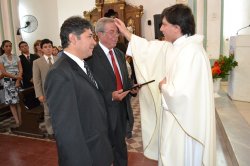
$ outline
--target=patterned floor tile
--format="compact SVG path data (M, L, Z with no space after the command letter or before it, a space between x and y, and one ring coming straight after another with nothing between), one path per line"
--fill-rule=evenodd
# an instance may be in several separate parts
M135 97L131 98L131 105L133 110L134 120L133 134L132 138L126 140L128 148L127 146L127 148L129 152L134 152L143 153L142 139L141 136L141 124L140 120L141 120L140 114L139 101L138 97Z
M131 98L131 105L133 110L134 118L134 125L132 134L132 138L128 139L126 139L127 145L128 146L127 148L129 152L137 152L142 153L143 151L141 134L140 111L139 106L139 102L138 97L135 97ZM0 128L6 129L4 130L6 134L10 134L12 135L14 133L11 133L10 128L15 126L15 121L13 117L10 118L5 120L4 120L0 122Z

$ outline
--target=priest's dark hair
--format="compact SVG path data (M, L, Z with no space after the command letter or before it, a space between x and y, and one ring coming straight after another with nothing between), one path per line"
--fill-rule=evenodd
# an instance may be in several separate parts
M174 5L164 9L161 15L162 20L164 18L171 24L180 26L182 34L190 36L195 34L195 24L194 17L190 8L187 6L183 4L178 4Z
M68 47L69 43L69 34L71 33L75 34L80 40L80 35L85 32L86 29L91 29L92 31L92 26L90 22L83 18L79 16L73 16L65 20L61 27L60 32L61 46L64 48Z

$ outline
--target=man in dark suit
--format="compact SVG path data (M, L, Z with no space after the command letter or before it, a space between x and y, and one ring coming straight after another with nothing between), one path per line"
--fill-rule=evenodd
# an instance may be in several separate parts
M86 20L80 17L70 17L62 25L60 33L61 43L64 50L62 55L56 63L52 67L48 73L45 83L45 89L46 97L52 120L52 124L55 134L59 158L59 166L110 166L113 161L112 147L108 138L108 126L106 105L102 93L101 94L102 88L101 86L92 74L85 62L84 59L92 55L93 49L96 43L93 38L93 35L91 29L91 24Z
M33 86L32 72L33 62L35 60L39 58L40 57L34 54L30 54L29 49L29 47L27 43L28 42L22 41L19 44L19 50L21 51L20 60L22 65L23 71L23 73L22 88L25 89Z
M95 31L98 37L99 41L98 45L94 48L92 57L90 57L87 61L96 79L100 80L101 83L104 89L104 94L108 109L109 122L110 126L110 137L113 148L114 158L114 166L127 166L127 149L125 140L126 132L126 128L127 118L132 126L134 121L131 107L129 98L128 91L123 92L123 89L127 88L132 87L132 82L128 77L128 73L126 64L125 55L118 48L114 48L117 43L119 34L116 26L113 19L104 17L98 20L95 27ZM135 93L138 91L134 90L130 93Z

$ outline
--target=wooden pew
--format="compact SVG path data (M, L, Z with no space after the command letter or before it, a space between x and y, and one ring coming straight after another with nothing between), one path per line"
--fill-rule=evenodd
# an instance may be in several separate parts
M1 103L0 106L0 134L1 132L5 132L7 131L6 127L3 122L4 122L4 120L8 119L13 116L12 115L12 114L10 110L9 106L3 103Z
M40 103L38 99L35 96L35 92L33 87L32 87L20 91L19 95L20 101L22 121L22 123L20 127L11 130L15 134L29 136L33 137L44 138L45 136L44 134L39 128L40 117L43 116L43 108Z

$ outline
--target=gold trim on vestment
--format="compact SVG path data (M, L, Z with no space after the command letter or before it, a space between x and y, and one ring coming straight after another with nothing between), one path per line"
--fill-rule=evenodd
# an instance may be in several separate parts
M156 131L157 131L156 128L157 130L158 118L156 108L157 108L156 105L156 103L152 93L152 91L149 85L147 85L148 88L153 99L154 107L156 109L154 109L156 117L156 119L155 117L156 121L153 133L150 138L150 140L148 144L147 144L143 150L143 151L147 151L146 150L151 143L154 135L155 135ZM144 76L140 70L140 67L139 69L138 65L135 60L133 61L137 68L139 73L140 73L141 77L143 78L145 82L149 80L146 80ZM141 113L141 110L140 111Z

